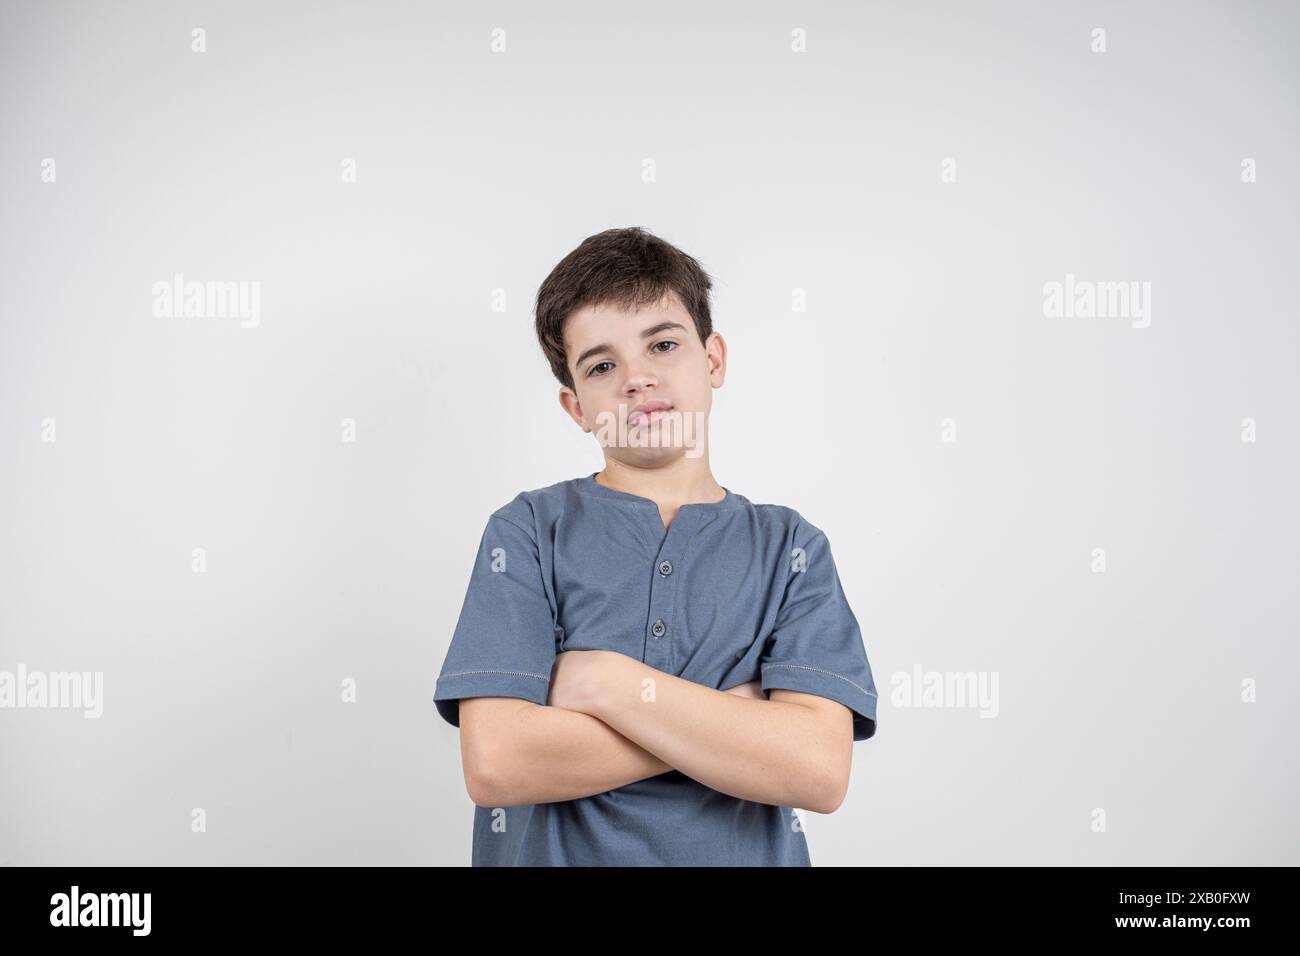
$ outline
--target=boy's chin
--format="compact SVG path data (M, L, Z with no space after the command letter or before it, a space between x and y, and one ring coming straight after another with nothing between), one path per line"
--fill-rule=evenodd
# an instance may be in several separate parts
M642 448L620 447L608 447L602 449L606 460L613 460L626 465L638 468L648 468L665 467L690 456L692 449L683 447L654 447Z

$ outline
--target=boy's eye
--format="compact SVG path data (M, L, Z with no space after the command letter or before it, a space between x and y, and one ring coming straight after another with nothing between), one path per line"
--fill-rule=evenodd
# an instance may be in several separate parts
M678 343L672 340L661 340L652 347L652 351L657 350L662 354L664 354L675 349ZM607 361L603 361L590 367L587 376L590 377L603 374L605 373L598 371L602 366L611 365L613 364ZM667 349L657 349L661 345L667 345L672 347Z

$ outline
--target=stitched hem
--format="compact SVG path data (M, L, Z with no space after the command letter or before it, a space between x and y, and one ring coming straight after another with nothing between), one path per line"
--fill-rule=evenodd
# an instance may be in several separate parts
M785 689L822 696L845 705L853 711L853 741L865 740L875 735L878 694L844 676L824 669L793 663L761 663L761 690Z
M433 697L436 710L451 726L459 727L459 700L463 698L493 696L518 698L545 705L549 694L549 675L545 676L526 672L493 670L476 670L444 674L439 677Z

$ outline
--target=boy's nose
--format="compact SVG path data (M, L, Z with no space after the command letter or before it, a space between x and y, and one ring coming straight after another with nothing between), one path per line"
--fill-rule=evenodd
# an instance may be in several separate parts
M648 388L653 388L657 386L657 379L652 372L630 369L624 382L624 395L631 397Z

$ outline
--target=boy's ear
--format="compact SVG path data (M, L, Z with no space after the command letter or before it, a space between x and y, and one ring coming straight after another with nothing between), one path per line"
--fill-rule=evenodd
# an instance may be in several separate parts
M562 386L558 395L561 406L586 433L590 431L583 421L583 416L581 405L575 392L566 386Z
M709 363L711 385L715 388L721 387L725 379L727 346L721 334L715 331L708 338L706 344L706 351Z

